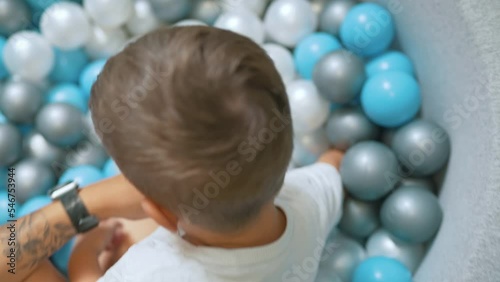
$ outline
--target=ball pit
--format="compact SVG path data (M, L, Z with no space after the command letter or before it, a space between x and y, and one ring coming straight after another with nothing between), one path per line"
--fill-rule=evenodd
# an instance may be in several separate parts
M490 54L500 43L497 36L495 45L488 43L500 23L494 12L500 8L497 1L487 0L479 9L473 1L431 0L387 4L387 8L371 3L358 4L351 0L313 1L313 5L304 0L249 1L222 6L214 0L184 1L159 0L115 1L84 0L82 5L62 1L0 0L0 76L2 90L0 98L0 168L18 167L27 174L20 198L28 203L46 191L61 171L50 166L55 163L65 171L59 181L79 178L84 185L118 173L116 166L84 130L88 125L82 120L88 111L86 104L91 88L106 59L122 49L130 37L139 36L163 24L172 24L185 19L198 20L212 26L221 15L245 13L257 24L242 30L221 26L244 34L263 44L281 74L289 92L296 135L293 166L311 165L330 144L347 152L342 173L349 194L339 229L346 234L333 236L330 243L342 240L345 251L338 251L351 265L346 266L333 259L321 269L317 281L379 281L411 281L411 275L418 281L489 281L500 274L491 262L498 254L499 247L494 219L500 218L498 207L498 163L494 160L500 150L494 129L498 127L498 111L491 94L499 92L492 86L498 58ZM351 157L366 140L378 144L362 154L376 158L374 151L393 151L394 157L383 157L372 166L380 172L362 177L358 176L369 171L361 161L350 162ZM85 36L85 20L80 17L77 24L62 25L63 18L46 20L58 6L77 6L88 14L89 36ZM51 259L63 273L71 248L69 243ZM356 108L356 124L338 118L345 110ZM307 42L319 32L328 34L326 43ZM92 143L85 154L74 154L86 140ZM403 210L397 201L413 202L414 210ZM0 209L5 210L5 193L0 185ZM375 189L362 184L389 182ZM47 117L48 113L63 113L67 118ZM389 179L377 179L383 171L390 171ZM23 84L21 90L11 91L12 84ZM356 177L367 182L352 184ZM396 31L399 45L393 43ZM84 157L67 159L72 154ZM314 44L329 45L317 49ZM419 226L407 226L410 220ZM331 38L341 44L337 48Z

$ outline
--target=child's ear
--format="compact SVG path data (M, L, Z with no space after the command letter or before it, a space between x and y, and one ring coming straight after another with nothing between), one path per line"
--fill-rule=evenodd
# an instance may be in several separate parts
M146 198L141 202L143 210L146 214L160 225L165 228L175 233L177 232L177 227L178 219L176 215L165 208L161 207L150 199Z

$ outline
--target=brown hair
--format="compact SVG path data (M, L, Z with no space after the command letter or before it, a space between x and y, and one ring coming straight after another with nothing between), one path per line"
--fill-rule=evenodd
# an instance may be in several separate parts
M194 224L217 231L229 231L238 229L253 219L264 205L273 199L281 188L292 150L292 130L288 100L283 83L272 61L262 48L249 39L229 31L206 27L175 27L160 29L148 34L128 46L119 54L109 59L92 89L90 107L95 127L104 145L123 173L139 190L154 201Z

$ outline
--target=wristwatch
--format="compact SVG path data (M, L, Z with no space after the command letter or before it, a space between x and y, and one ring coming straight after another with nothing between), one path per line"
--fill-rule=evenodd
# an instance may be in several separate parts
M60 200L74 227L78 233L83 233L88 231L98 226L99 222L98 218L90 214L79 196L78 192L79 188L78 184L74 181L70 181L54 188L49 191L50 197L54 200Z

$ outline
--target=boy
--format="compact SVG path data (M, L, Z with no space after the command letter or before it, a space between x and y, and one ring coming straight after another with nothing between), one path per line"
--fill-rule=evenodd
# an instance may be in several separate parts
M130 248L124 256L104 274L103 266L97 263L97 254L103 250L119 225L115 223L108 224L107 231L97 230L82 238L82 247L77 244L70 265L70 281L148 281L314 281L324 244L331 229L339 221L343 196L339 174L332 164L338 167L341 157L340 153L332 151L324 159L331 164L318 164L286 173L292 150L292 129L288 101L284 85L272 61L261 48L249 39L231 32L207 27L176 27L158 30L143 37L109 60L93 87L90 105L94 124L106 148L125 176L146 198L142 205L145 212L160 225L150 236Z

